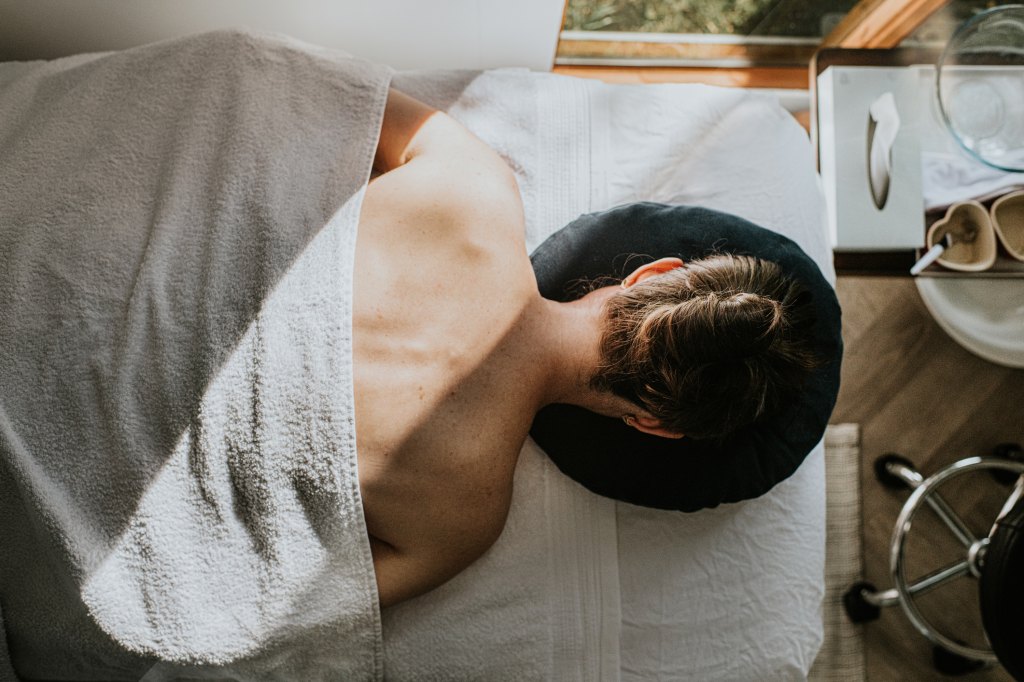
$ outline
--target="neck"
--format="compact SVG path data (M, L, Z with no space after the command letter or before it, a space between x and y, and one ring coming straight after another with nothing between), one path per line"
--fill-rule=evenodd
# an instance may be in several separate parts
M543 373L538 380L540 388L538 409L550 403L568 403L595 410L595 391L590 388L589 382L597 368L600 358L599 348L603 323L603 304L615 290L608 286L571 303L559 303L540 298L530 335L537 351L535 369Z

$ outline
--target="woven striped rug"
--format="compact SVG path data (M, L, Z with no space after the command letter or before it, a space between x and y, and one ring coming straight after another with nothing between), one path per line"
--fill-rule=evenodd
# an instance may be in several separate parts
M810 672L810 682L864 682L866 678L863 626L851 623L846 617L842 604L842 595L862 574L861 498L860 489L860 433L858 424L838 424L828 426L825 436L827 516L826 564L826 588L823 606L824 640L819 654Z

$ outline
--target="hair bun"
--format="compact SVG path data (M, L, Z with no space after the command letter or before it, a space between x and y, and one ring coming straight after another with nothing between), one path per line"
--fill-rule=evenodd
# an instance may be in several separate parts
M772 344L782 336L784 329L784 321L783 306L781 302L765 295L748 292L739 292L722 296L715 307L715 337L725 352L735 358L745 358L765 352L771 348Z

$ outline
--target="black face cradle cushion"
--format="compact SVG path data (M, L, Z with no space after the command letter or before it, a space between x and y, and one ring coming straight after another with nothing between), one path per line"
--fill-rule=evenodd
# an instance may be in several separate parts
M559 404L547 406L535 418L530 434L564 473L597 494L642 506L687 512L757 497L794 473L822 437L838 394L842 345L839 307L834 291L815 264L794 241L732 215L703 208L638 203L580 217L544 241L530 256L542 296L565 303L585 295L587 283L607 276L619 280L640 265L669 255L692 260L720 253L748 255L775 262L809 290L815 318L810 328L813 349L824 362L804 386L798 399L780 413L734 433L722 441L664 438L641 433L617 419L604 417L575 406Z

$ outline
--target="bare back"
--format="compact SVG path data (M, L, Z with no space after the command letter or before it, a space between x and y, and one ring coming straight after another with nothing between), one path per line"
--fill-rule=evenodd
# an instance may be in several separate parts
M510 172L489 149L451 149L460 164L455 174L450 159L438 164L425 154L372 180L364 201L357 238L353 314L357 441L360 482L382 605L399 601L436 586L472 562L497 539L509 508L516 457L529 429L537 399L515 375L529 349L521 342L521 319L538 295L523 241L523 216L518 192ZM462 171L475 169L479 181L469 183Z

